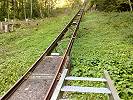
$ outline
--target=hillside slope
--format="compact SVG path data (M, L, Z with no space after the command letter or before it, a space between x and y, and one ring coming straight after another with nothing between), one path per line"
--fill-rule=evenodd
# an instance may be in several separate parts
M133 100L133 13L126 12L124 13L111 13L93 12L95 13L90 13L86 14L81 24L76 41L74 44L72 52L72 69L71 74L75 76L97 77L101 77L102 76L103 70L108 70L113 80L114 81L120 96L123 100ZM89 95L84 94L78 95L80 94L72 94L71 97L72 98L76 100L106 100L106 98L101 95L97 95L95 98L93 94ZM79 82L72 82L70 83L76 85L89 86L103 86L103 84L92 84L88 82L83 82L77 81Z

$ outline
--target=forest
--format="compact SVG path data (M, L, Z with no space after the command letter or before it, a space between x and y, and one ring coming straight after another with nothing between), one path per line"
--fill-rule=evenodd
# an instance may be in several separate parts
M0 0L0 20L4 20L4 18L11 19L24 19L31 18L29 19L36 18L42 18L54 15L55 12L54 11L59 7L56 7L56 6L59 1L60 0ZM88 8L90 8L94 5L96 5L97 10L102 11L119 11L117 12L124 11L132 11L133 0L87 0L88 4ZM77 7L77 5L81 5L82 2L79 0L66 0L67 6L68 7Z
M54 14L53 10L57 9L56 5L58 0L0 0L0 20L3 20L4 18L13 19L24 19L31 18L29 19L36 18L42 18L47 17L53 15L54 15ZM69 0L66 2L69 2L69 5L74 5L75 3L79 4L82 2L78 0L73 1L75 0Z

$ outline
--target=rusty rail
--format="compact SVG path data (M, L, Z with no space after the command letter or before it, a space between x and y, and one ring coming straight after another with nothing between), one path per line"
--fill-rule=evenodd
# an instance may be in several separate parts
M60 72L61 74L64 65L67 59L67 56L70 56L70 53L75 39L77 34L77 32L79 28L80 23L84 12L84 8L80 9L80 10L78 13L78 15L80 11L82 13L80 13L81 15L78 21L75 31L73 33L67 48L63 56L63 58L59 66L58 70L52 83L50 87L44 100L50 100L51 97L58 82L58 77L60 77Z

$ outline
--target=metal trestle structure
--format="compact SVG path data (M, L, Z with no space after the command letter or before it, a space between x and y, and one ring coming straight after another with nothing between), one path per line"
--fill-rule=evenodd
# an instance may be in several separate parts
M109 98L109 100L120 100L120 99L115 88L111 79L107 71L104 71L104 78L93 78L81 77L67 76L68 72L68 69L64 69L60 79L53 94L51 98L51 100L58 100L62 98L63 91L64 92L70 92L85 93L95 93L108 94ZM98 87L89 87L73 86L64 86L64 85L66 81L87 81L98 82L102 82L106 84L106 87L96 88Z

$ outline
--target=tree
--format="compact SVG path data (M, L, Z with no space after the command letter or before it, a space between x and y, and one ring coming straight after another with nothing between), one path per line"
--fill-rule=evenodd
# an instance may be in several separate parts
M132 5L131 4L131 0L128 0L130 7L130 11L133 11Z
M119 10L121 7L125 9L124 11L130 11L127 9L130 9L131 12L133 10L132 5L133 0L89 0L89 5L90 7L94 5L95 3L97 5L97 9L101 11L119 11ZM125 7L123 6L126 5ZM129 8L128 7L129 5Z
M26 12L26 1L24 0L23 3L23 7L24 15L25 21L27 19Z
M39 17L43 18L43 17L51 15L53 10L54 10L56 3L57 0L0 0L0 20L4 20L4 18L12 19L12 18L16 19L14 18L21 19L32 18Z
M30 14L30 18L32 18L33 8L33 0L30 0L31 10Z

